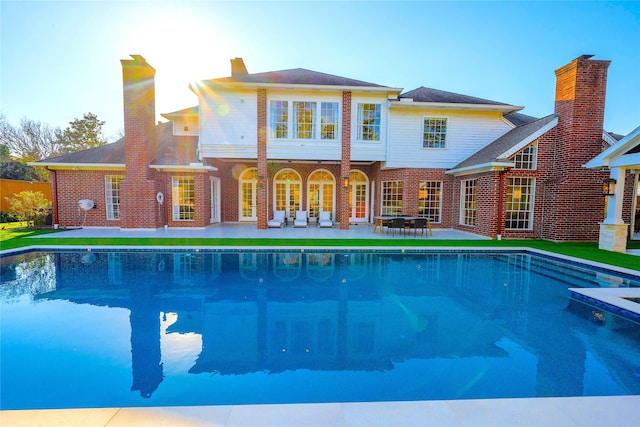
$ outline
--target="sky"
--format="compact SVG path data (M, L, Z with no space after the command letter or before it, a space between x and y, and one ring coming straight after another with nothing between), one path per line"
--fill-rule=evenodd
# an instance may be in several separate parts
M106 122L103 129L108 140L115 140L123 133L122 74L120 60L140 53L156 70L156 114L166 113L197 105L196 97L188 88L188 82L230 76L230 58L242 57L250 73L302 68L408 90L423 86L526 107L520 112L540 118L554 112L555 70L583 54L593 54L595 59L610 60L604 129L626 135L640 125L640 2L541 2L321 1L88 1L0 1L0 112L15 126L22 117L63 128L90 111Z

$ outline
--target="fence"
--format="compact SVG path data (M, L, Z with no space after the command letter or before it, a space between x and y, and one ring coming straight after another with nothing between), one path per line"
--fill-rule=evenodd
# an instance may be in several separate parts
M12 198L14 195L23 191L28 191L41 192L51 203L52 199L51 183L35 182L5 179L0 179L0 211L9 211L9 204L5 198L5 197Z

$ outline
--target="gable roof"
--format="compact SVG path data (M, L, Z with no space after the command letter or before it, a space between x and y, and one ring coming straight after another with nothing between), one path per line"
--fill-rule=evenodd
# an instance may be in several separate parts
M471 96L429 88L422 86L413 90L412 90L399 95L399 99L411 99L415 102L440 103L475 104L490 105L509 105L505 103L488 100Z
M538 120L539 118L520 113L516 112L512 112L504 115L504 118L517 127Z
M156 125L154 129L155 135L149 147L150 167L160 168L165 167L192 167L200 162L197 155L198 136L173 136L173 126L171 121ZM124 137L117 141L103 146L88 149L30 163L34 166L47 166L53 169L74 167L88 169L125 169L125 150Z
M473 154L445 173L456 175L462 175L487 171L492 169L509 167L513 166L513 162L509 160L511 156L524 147L549 130L557 125L559 116L556 113L543 118L524 124L509 131L494 141Z
M624 167L640 167L640 126L634 130L615 144L611 146L594 158L585 164L584 167L596 169L601 168Z
M301 68L283 70L259 73L241 75L209 80L220 83L230 82L253 83L262 83L284 85L309 85L330 86L371 87L387 88L387 86L362 81L319 72Z

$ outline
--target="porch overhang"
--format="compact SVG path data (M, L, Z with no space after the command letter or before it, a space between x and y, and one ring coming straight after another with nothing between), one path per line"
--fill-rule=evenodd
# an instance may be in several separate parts
M510 168L514 167L514 162L506 160L504 161L495 161L461 168L453 169L444 172L455 177L489 172L496 171L501 171Z

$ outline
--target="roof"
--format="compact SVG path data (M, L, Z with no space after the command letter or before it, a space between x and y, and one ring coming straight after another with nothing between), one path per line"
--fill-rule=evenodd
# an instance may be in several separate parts
M449 173L455 173L461 170L471 170L475 168L497 162L498 163L504 162L516 152L556 125L559 117L556 113L517 127L509 131L494 141L473 154L452 168Z
M630 168L640 167L640 126L634 130L615 144L611 146L594 158L585 164L584 167L597 169L600 168L625 167Z
M169 120L176 118L187 116L192 116L197 117L199 114L199 106L193 106L184 109L172 112L159 114L163 117Z
M516 127L538 120L539 118L527 115L521 113L513 112L514 113L505 114L504 117Z
M284 70L250 74L214 79L208 81L219 83L254 83L269 84L292 85L308 85L331 86L366 87L370 87L387 88L387 86L357 80L314 71L302 68Z
M423 86L400 95L399 94L399 99L411 99L415 102L444 103L474 104L489 105L510 105L502 102L493 101L475 97L424 87Z
M155 142L150 148L150 166L187 166L200 161L197 156L198 136L174 136L172 122L165 122L155 126L154 131L156 135ZM57 157L41 160L33 163L33 165L44 166L94 166L107 165L125 167L125 152L124 137L117 141L106 145L80 151Z

